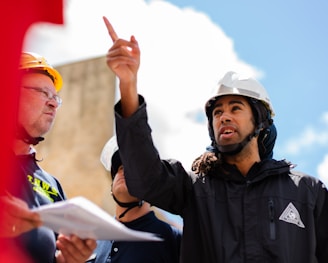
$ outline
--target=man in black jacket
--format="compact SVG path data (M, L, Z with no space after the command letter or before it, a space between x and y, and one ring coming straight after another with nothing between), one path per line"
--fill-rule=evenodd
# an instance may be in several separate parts
M147 122L146 104L144 99L137 91L137 76L140 60L140 52L138 43L133 35L128 41L118 37L108 20L104 18L109 33L114 43L107 53L107 65L118 76L121 99L115 106L116 130L121 158L124 166L127 185L130 193L159 207L182 216L184 221L181 255L181 262L218 262L287 263L294 262L303 263L316 262L323 263L328 261L328 192L324 184L315 178L293 170L294 165L284 160L278 161L268 157L263 141L272 127L274 112L268 96L262 85L252 78L241 79L235 72L229 72L219 81L217 93L208 100L205 107L211 144L212 157L206 163L202 158L194 163L194 172L187 172L177 160L162 160L153 144L150 127Z

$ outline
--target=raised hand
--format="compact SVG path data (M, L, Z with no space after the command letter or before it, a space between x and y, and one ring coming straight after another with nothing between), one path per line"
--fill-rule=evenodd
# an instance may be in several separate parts
M116 33L108 19L104 16L103 18L109 34L113 42L112 47L108 51L107 55L106 55L108 67L116 74L120 81L121 104L122 106L122 117L128 117L134 113L137 109L139 104L138 100L137 87L137 75L140 64L140 51L138 43L133 35L129 40L120 39Z
M104 16L103 18L109 34L113 42L112 47L108 50L107 57L107 64L118 77L120 80L120 82L125 82L136 81L138 71L140 63L140 52L138 44L134 36L131 36L130 41L118 38L116 33L108 19Z

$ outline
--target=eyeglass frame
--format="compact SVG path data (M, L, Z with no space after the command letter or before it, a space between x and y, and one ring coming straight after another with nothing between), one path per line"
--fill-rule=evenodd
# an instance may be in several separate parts
M61 106L63 101L61 97L57 94L55 94L49 90L43 88L30 86L23 85L22 87L29 90L34 90L38 92L43 94L43 96L49 100L50 100L54 99L56 102L58 106L56 107L59 108Z

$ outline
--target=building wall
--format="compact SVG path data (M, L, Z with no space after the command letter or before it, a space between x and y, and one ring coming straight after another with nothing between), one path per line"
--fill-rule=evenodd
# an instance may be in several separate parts
M40 166L59 180L68 198L79 196L84 196L98 205L109 213L115 215L115 203L111 197L110 188L111 180L109 172L106 171L100 161L100 155L103 147L107 141L113 134L115 93L116 79L114 73L108 69L105 57L99 57L55 67L63 77L64 83L63 87L59 94L63 100L63 105L58 109L56 119L53 127L49 133L45 135L45 140L36 146L38 159L44 159L40 162ZM158 217L180 228L182 227L171 221L159 210L153 207L153 209Z
M108 68L106 64L105 57L100 57L55 67L62 75L64 82L63 88L59 93L63 100L63 104L58 110L55 123L51 131L45 135L45 141L41 143L37 146L38 158L44 159L39 165L60 180L68 198L81 195L89 199L112 213L113 202L110 193L110 180L107 172L102 165L99 159L102 148L106 142L113 134L113 109L115 94L115 76Z

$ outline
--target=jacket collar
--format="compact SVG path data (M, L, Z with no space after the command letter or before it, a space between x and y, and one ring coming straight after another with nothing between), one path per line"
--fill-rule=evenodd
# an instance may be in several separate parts
M251 168L248 173L247 176L243 176L240 172L235 165L231 165L226 163L221 164L212 169L208 175L214 177L223 179L227 181L243 182L248 181L256 182L270 176L274 176L286 173L288 173L292 167L291 163L285 160L278 161L273 159L268 159L260 162L256 162Z

